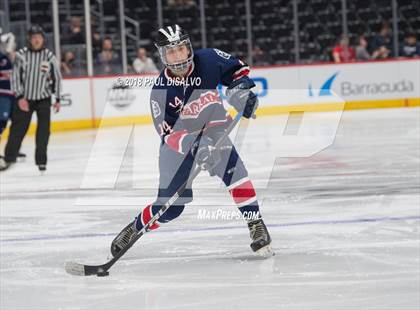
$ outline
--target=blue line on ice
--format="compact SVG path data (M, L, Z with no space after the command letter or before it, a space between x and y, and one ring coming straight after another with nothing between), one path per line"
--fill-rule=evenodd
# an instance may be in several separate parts
M356 223L377 222L391 221L412 220L420 220L420 216L406 216L402 217L389 217L369 218L365 218L345 220L321 220L317 221L295 222L275 224L268 224L267 227L274 228L295 226L318 225L325 225L348 224ZM71 239L82 238L103 237L114 236L118 233L112 232L108 233L97 233L77 234L67 235L45 236L17 238L6 239L0 240L0 243L24 242L33 241L41 241L54 240ZM154 232L155 233L165 233L197 231L208 231L223 230L242 229L246 227L244 224L239 226L226 226L210 227L183 229L167 229Z

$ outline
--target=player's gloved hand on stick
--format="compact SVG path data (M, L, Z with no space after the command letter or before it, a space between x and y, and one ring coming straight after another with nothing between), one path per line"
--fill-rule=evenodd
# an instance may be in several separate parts
M248 118L252 117L255 118L254 113L258 107L258 99L255 93L250 90L251 88L255 87L255 83L248 77L244 76L232 82L226 91L227 101L239 112L243 112L243 117Z
M203 135L200 140L195 142L191 150L192 153L196 160L197 165L203 170L208 170L211 176L213 174L212 169L218 162L220 158L220 154L219 150L215 148L213 140L209 137Z

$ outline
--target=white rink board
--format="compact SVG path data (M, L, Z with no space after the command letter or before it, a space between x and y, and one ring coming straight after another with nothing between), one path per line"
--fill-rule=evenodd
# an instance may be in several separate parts
M113 85L117 83L117 77L107 77L105 78L94 78L93 83L95 114L95 118L101 118L118 117L140 115L150 115L149 101L151 88L136 88L124 93L123 98L115 98L115 93L113 94L111 90ZM123 79L133 79L144 78L147 76L124 76Z
M71 100L64 100L63 104L63 108L65 113L59 113L54 116L54 120L86 119L91 115L92 109L92 99L90 89L89 80L87 77L82 79L74 79L64 80L62 94L66 98ZM66 105L66 103L70 103L70 105Z
M332 75L337 74L331 85L330 90L347 102L356 101L366 101L394 99L420 98L420 59L415 60L408 60L373 62L346 64L330 64L260 68L253 69L250 76L256 81L256 92L260 94L260 106L284 106L296 104L310 104L331 102L331 97L327 95L319 96L319 90ZM92 79L92 88L88 78L64 80L64 92L69 93L72 100L72 106L63 108L63 112L53 118L57 120L124 117L145 116L150 116L149 100L150 88L146 87L137 88L131 91L127 98L121 98L122 104L118 104L119 98L107 103L108 91L117 80L118 76L114 77L98 77ZM297 98L293 96L288 96L288 90L300 90L302 95ZM123 76L122 80L144 78L148 78L152 76L134 76ZM309 96L311 87L313 95ZM94 108L92 113L91 104Z

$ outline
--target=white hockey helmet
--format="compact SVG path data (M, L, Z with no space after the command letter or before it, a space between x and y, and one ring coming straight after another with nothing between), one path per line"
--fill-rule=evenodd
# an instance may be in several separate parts
M164 65L174 72L181 72L185 70L192 64L194 55L189 35L178 25L176 24L173 26L167 26L159 29L155 43L155 45L158 49L161 59ZM167 50L181 45L186 45L189 52L188 57L185 61L180 62L176 63L169 63L167 59Z

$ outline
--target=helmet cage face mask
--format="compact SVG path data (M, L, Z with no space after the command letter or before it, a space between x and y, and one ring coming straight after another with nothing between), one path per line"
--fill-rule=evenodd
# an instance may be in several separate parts
M192 64L194 55L190 39L187 37L175 42L168 43L163 45L156 44L162 61L165 66L175 73L184 71ZM183 45L185 45L188 51L188 55L187 59L181 62L170 63L167 58L167 50L175 48Z

